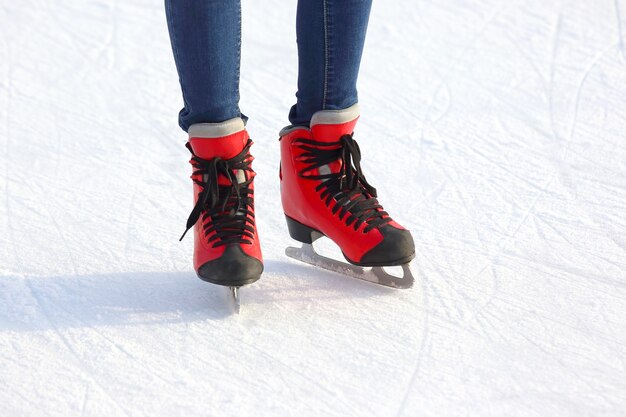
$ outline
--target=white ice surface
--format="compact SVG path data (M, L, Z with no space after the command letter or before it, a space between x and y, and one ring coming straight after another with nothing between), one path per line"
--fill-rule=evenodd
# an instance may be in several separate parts
M279 202L277 134L294 99L296 76L295 1L269 0L244 2L242 108L250 117L249 130L255 142L258 225L264 249L266 271L261 281L242 291L242 314L231 314L225 290L199 281L191 269L192 238L177 242L191 207L188 154L175 118L181 102L161 1L49 0L0 0L0 416L7 416L394 416L626 416L626 0L463 0L375 2L359 84L362 117L356 133L364 155L364 169L388 210L415 233L417 253L413 266L418 281L411 291L392 291L320 271L284 257L284 247L290 244Z

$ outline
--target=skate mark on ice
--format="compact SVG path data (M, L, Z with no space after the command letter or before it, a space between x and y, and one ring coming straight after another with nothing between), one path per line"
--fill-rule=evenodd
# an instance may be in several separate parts
M596 55L595 57L584 71L576 88L575 98L575 102L572 119L566 144L566 148L561 159L561 163L560 168L562 169L566 166L565 162L567 159L572 142L576 132L576 128L578 121L579 111L582 93L582 91L586 83L589 76L595 67L597 66L607 53L614 49L617 45L612 45Z
M620 8L619 4L619 0L614 0L614 8L617 27L618 38L618 45L621 58L624 65L626 65L626 59L624 41L624 36Z
M51 212L47 204L43 204L44 209L48 215L49 218L56 231L62 242L64 248L66 249L68 258L69 258L73 275L78 275L78 271L77 264L73 256L74 252L70 247L63 231L55 217ZM43 190L41 190L41 195L43 195Z
M588 328L582 329L568 322L555 318L551 311L546 310L541 304L530 304L526 301L511 297L504 298L500 297L496 297L492 303L495 304L497 303L508 308L512 308L525 314L529 314L535 317L539 321L550 322L560 327L585 335L592 334L594 338L597 338L614 345L626 348L626 343L610 336L615 336L592 328ZM476 316L481 318L486 321L489 316L499 323L506 325L506 323L502 323L500 316L496 316L491 310L486 309ZM563 280L563 276L549 272L548 274L553 278ZM501 336L503 341L508 339L498 331Z
M451 184L455 194L456 194L457 198L461 203L467 219L471 219L471 224L476 238L482 250L486 255L489 251L488 246L482 236L481 231L478 226L479 223L473 215L475 211L470 209L468 202L471 200L471 196L466 192L463 191L463 185L459 183L458 179L462 177L462 169L456 161L454 157L452 164L452 168L458 180L453 179L446 167L443 171L444 175L448 180L448 184Z
M519 337L520 336L530 344L537 348L541 352L545 355L551 358L551 362L557 364L565 371L569 373L573 376L575 381L581 382L587 386L590 390L595 391L593 385L589 382L588 378L583 377L574 367L567 365L559 355L554 353L547 349L542 346L522 331L518 332ZM544 331L548 332L548 328Z
M414 362L411 374L397 412L395 413L396 417L400 417L406 408L411 391L419 376L423 357L427 344L429 332L429 318L430 314L429 305L429 300L427 284L428 278L425 276L419 280L421 288L421 292L423 299L423 309L417 310L423 317L422 324L423 322L420 344Z
M550 186L556 177L556 174L553 174L542 188L542 190L537 194L532 202L523 215L522 218L510 233L505 233L503 237L496 243L497 248L494 254L490 256L489 261L476 273L471 278L472 281L484 272L489 267L493 265L504 250L517 239L517 234L526 221L533 213L536 205L546 191Z
M576 252L582 257L578 259L584 259L592 265L597 273L595 276L602 277L604 272L602 268L592 259L596 258L610 264L623 271L624 265L618 263L606 258L599 254L582 250L578 248L578 246L567 237L567 235L551 222L539 215L535 215L534 218L538 221L544 224L565 241L570 247L570 252ZM605 284L622 286L626 285L626 282L621 282L607 277L599 281ZM571 273L573 265L570 267L564 266L560 266L561 269L566 272ZM590 278L594 275L589 271L585 271L586 276ZM583 277L583 273L578 274Z
M557 19L555 32L553 38L552 56L551 56L549 80L546 80L537 66L531 58L524 50L513 36L508 33L503 34L517 51L524 61L526 61L539 80L548 106L548 113L550 124L550 132L555 141L560 140L557 132L554 117L554 103L553 92L556 54L559 36L562 29L562 16L560 12ZM535 125L527 124L530 128L545 136L549 136ZM505 104L515 107L509 103L505 102L496 94L484 87L487 91ZM516 108L516 113L519 111L524 112L525 109ZM498 114L498 120L500 120L500 115ZM511 132L507 128L506 132Z
M423 261L428 263L438 276L437 282L448 288L448 291L443 287L441 292L433 282L427 279L426 283L431 288L432 296L428 298L433 302L429 302L429 308L434 310L434 301L437 301L441 306L448 322L453 325L458 323L459 317L463 317L462 308L456 300L461 300L469 305L472 304L471 299L454 278L458 274L451 269L447 272L442 269L439 264L428 257L424 257ZM450 294L457 294L457 298ZM452 262L446 262L447 265Z
M81 411L80 415L81 417L85 416L86 408L88 401L88 396L90 387L90 383L88 381L86 384L82 402L81 407Z
M235 334L225 333L220 335L220 337L228 339L232 345L237 344L245 346L246 350L254 351L268 360L276 364L282 369L298 376L301 380L306 381L311 385L319 389L334 398L338 398L342 400L347 404L348 403L344 397L339 395L338 391L332 390L326 386L323 382L317 380L303 372L297 369L297 367L286 362L274 355L259 347L254 343L250 343L244 338ZM212 337L213 333L204 327L200 327L193 330L201 337L204 333L208 339ZM214 366L213 362L205 359L201 356L194 358L210 367ZM261 381L257 383L258 388L268 389Z
M84 378L92 381L107 398L120 410L128 417L131 417L129 411L117 401L109 391L101 385L93 375L94 375L93 369L87 366L79 355L74 349L63 333L58 328L55 322L51 317L49 311L29 281L26 277L22 277L24 283L30 292L31 295L41 310L44 316L49 323L53 331L70 354L70 361L74 363L81 372Z
M443 74L440 78L438 85L431 97L428 105L424 113L421 130L418 143L419 145L419 150L418 154L421 162L421 157L425 152L422 147L425 140L425 133L427 128L436 124L448 112L447 108L443 115L435 120L429 120L431 111L437 101L439 95L444 87L449 91L450 102L449 100L447 106L451 106L451 91L448 85L448 81L452 76L460 67L461 62L469 53L471 49L477 42L481 40L488 27L500 14L504 8L504 5L490 15L476 32L473 38L464 46L462 51L453 59L449 66L444 69ZM439 73L433 66L427 63L427 64L435 73Z
M177 392L181 389L178 380L192 381L195 377L184 368L168 369L166 358L154 358L148 355L137 356L130 352L121 344L113 340L108 336L99 331L94 323L97 317L92 314L87 316L92 318L87 321L75 313L67 310L58 303L51 300L38 298L41 311L48 311L45 316L50 328L57 333L59 337L63 336L63 331L52 317L51 311L64 313L61 322L63 326L78 328L86 332L83 338L94 341L94 336L110 345L113 349L130 359L132 364L138 364L138 371L144 381L147 375L155 379L150 381L154 386L154 381L159 381L163 384L163 388L171 392ZM81 293L77 297L67 290L66 285L59 285L71 298L89 298L89 294L85 295ZM94 375L98 369L86 364L82 368L89 376ZM70 340L63 340L67 349L76 354L76 360L83 361L72 347ZM168 374L176 379L166 379L158 372L167 368ZM211 331L217 327L211 322L203 322L203 327L210 323ZM49 303L53 308L41 308L44 302ZM125 322L111 322L110 325L129 324ZM38 294L38 290L31 285L33 295ZM151 366L141 366L148 358ZM233 337L230 342L233 345L237 344L238 340ZM165 345L164 341L156 339L161 345ZM208 299L203 305L210 305ZM45 277L44 281L54 279ZM104 393L111 397L108 391ZM101 385L97 386L105 390ZM115 382L114 378L110 380Z
M549 96L549 113L552 132L555 139L560 141L556 128L554 117L554 87L556 71L556 65L557 55L562 29L563 10L563 6L561 3L552 39L552 46L550 62L550 77L549 81L550 85L548 90Z
M5 185L4 196L4 202L6 213L6 221L8 232L8 238L7 245L12 248L13 255L13 259L19 262L18 252L14 240L15 234L12 222L13 215L11 211L10 198L11 200L10 184L13 180L9 173L14 171L10 170L12 160L10 143L11 135L9 114L12 107L13 93L13 84L14 61L11 57L11 46L6 39L8 39L6 25L0 25L0 30L2 33L2 39L4 47L4 55L7 59L2 61L8 65L3 78L4 80L4 88L6 92L4 96L5 101L3 130L5 134L3 140L5 145L4 162L5 167L4 172L4 181ZM1 63L0 68L5 67Z
M142 146L142 148L139 159L140 172L134 178L131 194L128 205L128 213L126 219L126 225L125 240L123 252L127 257L129 256L131 236L131 232L133 224L132 221L134 213L133 208L134 207L139 184L143 180L144 176L143 174L145 170L145 162L146 146Z

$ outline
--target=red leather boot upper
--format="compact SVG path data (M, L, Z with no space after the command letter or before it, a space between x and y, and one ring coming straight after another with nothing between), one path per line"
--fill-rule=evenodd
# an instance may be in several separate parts
M347 120L341 123L332 123L338 119L333 112L319 112L320 117L314 116L310 128L302 127L292 127L284 129L281 133L281 195L284 212L290 218L324 234L336 243L350 262L359 263L364 255L380 244L385 238L380 229L385 228L405 229L389 217L376 200L373 187L368 190L365 186L366 182L364 177L355 184L353 164L359 165L360 152L352 136L358 117L356 112L345 111L338 116ZM328 174L342 174L345 187L352 183L358 191L350 193L346 202L346 193L337 194L323 185L325 181L329 181ZM351 212L342 209L349 206L354 202L353 210L364 206L373 208L361 210L361 217L355 219ZM351 166L349 170L342 169L344 163ZM338 204L336 197L342 199L343 194L343 204ZM346 147L352 149L351 154L344 151Z
M249 151L252 143L241 119L232 119L224 130L211 124L192 125L189 130L190 137L187 146L193 155L190 161L193 168L192 178L193 182L194 208L187 224L188 229L193 225L194 237L194 267L197 272L204 265L221 257L228 246L238 245L245 254L262 262L262 256L254 218L253 182L255 174L251 166L253 158ZM234 132L223 136L215 136L223 133Z

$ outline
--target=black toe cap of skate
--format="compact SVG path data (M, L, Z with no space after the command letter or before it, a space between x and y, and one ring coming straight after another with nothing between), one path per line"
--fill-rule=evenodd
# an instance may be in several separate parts
M415 257L415 245L411 234L408 230L395 228L394 226L387 225L379 229L383 237L383 241L368 252L362 257L358 265L365 266L390 266L406 264Z
M199 278L203 280L214 284L228 286L241 286L253 283L259 279L263 270L263 264L257 259L248 255L237 245L233 245L226 248L223 255L219 258L201 265L197 272Z

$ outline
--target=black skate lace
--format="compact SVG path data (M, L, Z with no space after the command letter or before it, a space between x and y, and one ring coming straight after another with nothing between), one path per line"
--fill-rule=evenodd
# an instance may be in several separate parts
M193 178L194 182L202 188L198 195L197 201L187 220L186 229L180 239L181 241L187 232L194 226L202 216L202 220L211 219L203 226L205 235L215 232L208 240L209 243L214 242L213 247L240 243L251 244L254 236L253 190L250 186L252 182L252 175L246 175L247 180L239 184L235 171L240 170L252 174L251 158L248 151L253 142L249 140L241 152L233 158L227 160L217 157L208 160L197 157L188 142L186 146L192 154L191 162L194 168L193 175L202 179ZM228 180L229 185L220 185L218 181L220 174Z
M376 199L377 195L376 189L367 182L362 172L360 164L361 156L360 149L352 134L344 134L337 142L320 142L308 139L300 138L296 142L304 152L300 155L301 161L310 165L300 172L300 177L313 180L320 180L321 182L316 188L328 208L332 205L332 214L339 214L339 219L349 226L353 224L355 231L364 223L368 224L364 229L365 234L375 228L379 228L392 220ZM314 175L309 172L339 160L341 164L340 172Z

